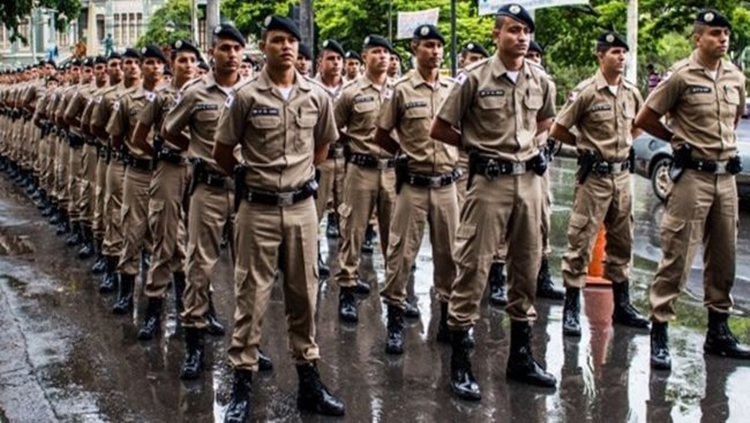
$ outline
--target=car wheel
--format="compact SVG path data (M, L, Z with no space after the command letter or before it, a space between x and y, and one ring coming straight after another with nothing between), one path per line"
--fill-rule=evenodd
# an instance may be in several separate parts
M663 202L665 201L668 193L673 183L669 175L669 171L671 162L671 159L666 157L658 160L653 167L653 170L651 176L651 182L653 190L658 199Z

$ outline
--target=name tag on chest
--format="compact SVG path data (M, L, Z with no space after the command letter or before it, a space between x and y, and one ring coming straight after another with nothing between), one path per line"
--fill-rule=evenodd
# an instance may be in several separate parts
M277 108L265 107L256 107L251 110L251 116L278 116L279 114L279 109Z
M197 104L194 108L194 112L201 111L211 111L220 109L218 104Z
M590 110L591 112L608 111L612 110L612 105L608 104L594 104L596 105L592 106Z
M478 94L480 98L481 97L500 97L505 95L505 90L501 89L486 89L484 90L480 90Z
M354 104L364 103L371 102L375 101L375 97L371 96L359 96L354 99Z
M414 108L427 107L427 105L428 105L426 101L410 101L412 102L407 102L405 105L405 109L410 109Z
M710 94L712 91L711 87L706 86L692 85L693 86L689 86L687 90L688 94Z

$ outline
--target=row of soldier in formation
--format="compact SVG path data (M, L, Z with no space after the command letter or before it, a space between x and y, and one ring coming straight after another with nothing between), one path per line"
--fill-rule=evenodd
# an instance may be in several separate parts
M537 62L542 52L530 39L535 29L532 17L518 4L507 4L498 10L493 31L497 52L490 56L478 43L469 43L461 54L463 69L455 79L439 77L445 39L434 25L418 26L411 41L416 71L395 81L386 75L394 50L385 38L372 34L363 41L364 74L345 83L341 77L347 54L334 39L322 42L315 79L298 72L300 32L292 20L274 15L265 19L260 44L266 62L258 74L243 80L239 73L245 39L232 25L222 24L212 32L212 70L202 77L193 78L200 53L190 42L178 41L172 46L172 82L160 83L166 58L155 46L95 59L56 74L48 63L24 76L3 77L2 165L32 190L66 231L68 222L89 246L80 253L100 252L104 266L102 292L119 291L113 310L119 315L132 311L134 286L142 249L149 247L151 256L144 292L149 301L138 337L147 341L157 333L169 284L173 284L186 346L181 378L199 378L203 363L205 332L222 333L211 302L211 285L225 227L230 226L236 309L228 357L235 374L226 421L244 421L249 414L252 372L273 366L259 348L262 320L277 273L282 273L290 352L299 374L298 407L322 414L343 415L345 405L322 384L316 364L320 357L315 337L315 312L321 267L317 227L332 196L339 240L339 272L332 277L339 289L339 317L356 323L358 295L370 292L357 271L371 218L376 215L387 278L380 294L387 307L386 353L404 353L404 318L419 311L408 299L407 285L427 223L435 266L434 285L441 312L437 341L451 345L450 388L460 399L479 400L482 395L471 366L470 352L475 342L469 332L478 319L481 300L488 283L492 303L505 304L512 323L507 378L533 385L555 388L557 380L533 358L530 341L537 296L564 300L563 335L580 337L580 299L593 242L602 222L607 230L605 277L613 282L613 323L651 330L651 366L658 371L671 369L667 328L701 239L705 249L705 302L709 317L705 353L748 359L750 350L740 345L727 326L735 265L737 202L734 175L742 168L736 153L736 125L745 97L744 76L725 59L730 29L729 20L714 9L701 11L694 24L695 49L644 102L635 86L622 78L628 46L620 35L607 31L596 40L597 73L574 88L560 114L555 113L555 84ZM674 178L662 227L663 258L650 289L651 319L643 318L630 303L628 273L632 244L631 144L640 128L671 142L675 149ZM575 146L580 153L574 205L568 228L568 249L563 258L564 292L552 287L547 260L550 206L547 151L549 139ZM507 260L507 296L502 272Z

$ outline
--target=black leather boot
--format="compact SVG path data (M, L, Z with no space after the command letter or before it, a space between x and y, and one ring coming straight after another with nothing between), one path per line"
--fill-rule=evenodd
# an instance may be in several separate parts
M556 288L552 280L549 268L549 260L545 255L542 260L537 279L537 287L536 294L537 298L545 298L555 300L563 300L565 297L565 292L561 289Z
M447 321L448 319L448 303L440 302L440 318L438 326L438 330L436 338L437 342L446 344L450 344L452 341L452 334L448 327Z
M404 328L403 309L397 306L388 304L387 309L387 335L385 351L388 354L403 354L404 350Z
M612 318L613 323L636 328L649 329L649 321L640 314L633 306L630 301L629 294L629 283L627 280L620 283L613 283L612 285L614 300L614 309Z
M368 225L365 234L365 239L361 248L361 254L373 254L374 250L374 239L376 235L373 225Z
M231 396L224 419L224 423L244 423L248 421L251 411L251 405L250 396L252 388L252 372L248 370L236 369L234 372Z
M319 277L322 279L328 278L330 275L330 269L325 261L322 256L320 250L320 241L318 241L318 263Z
M520 321L511 321L511 330L510 351L506 371L506 376L510 379L529 384L542 387L553 388L556 386L556 378L539 365L534 358L531 351L531 328L528 322Z
M95 263L92 267L92 273L96 274L100 274L106 272L106 256L103 255L102 250L102 245L103 243L101 239L95 239L94 242L97 258Z
M71 222L71 231L68 237L66 237L66 245L70 247L74 247L81 243L82 228L81 227L80 222Z
M565 297L563 313L563 336L577 337L581 337L580 312L581 308L580 303L580 293L582 291L578 288L566 288L566 292Z
M103 256L105 260L105 273L100 282L99 291L103 294L112 293L118 286L118 281L119 277L116 272L116 268L120 257L112 256Z
M650 333L650 364L653 369L671 371L671 358L668 343L668 322L659 322L653 321Z
M70 227L69 216L66 210L61 210L60 215L60 219L56 227L56 235L61 236L70 233Z
M321 381L317 368L314 364L309 363L296 366L299 380L299 384L297 404L300 410L312 412L317 414L333 416L343 416L345 412L344 406L341 400L332 395L325 385Z
M451 377L450 386L455 395L464 400L477 401L481 400L481 391L472 371L469 355L469 350L466 339L469 335L468 331L465 330L461 331L452 331L451 336L452 353L451 358Z
M365 296L370 294L371 290L370 286L367 282L360 279L359 280L358 278L357 283L354 288L353 286L354 292L356 294Z
M41 215L41 216L46 218L50 218L50 222L52 225L51 219L56 213L56 205L51 201L53 200L48 200L48 206L44 209L42 210Z
M493 262L491 266L488 277L488 283L490 287L490 293L489 300L492 305L499 306L507 306L506 286L505 288L506 280L504 273L504 263Z
M704 351L706 354L745 360L750 359L750 349L740 344L736 337L732 333L727 324L728 314L708 311L708 329L704 345Z
M117 299L112 310L113 314L122 315L129 313L133 310L133 294L135 279L135 275L130 275L119 273L119 290Z
M163 298L153 298L149 297L146 312L143 323L139 331L138 336L138 340L151 340L160 328L161 316L163 305Z
M327 225L326 234L327 238L332 239L337 239L339 236L339 232L338 221L334 212L329 212L327 219Z
M93 233L91 227L87 225L82 225L82 233L83 235L82 240L83 244L81 248L78 252L79 259L84 260L91 258L95 253L96 250L93 237Z
M258 366L260 371L269 371L273 370L273 363L269 356L267 355L259 348L258 351Z
M214 304L212 298L212 294L213 293L209 292L209 309L205 316L207 323L206 331L209 335L218 336L223 336L225 333L225 329L223 325L218 318Z
M339 295L339 316L342 321L354 323L358 321L358 316L357 303L354 294L354 287L341 287Z
M405 304L404 317L410 319L418 319L422 316L419 308L416 302L416 299L413 300L407 300Z
M56 225L60 224L64 217L65 213L63 208L58 205L53 210L53 214L51 214L49 221L49 223L56 226Z
M178 322L180 316L184 310L184 306L183 297L186 284L185 273L181 272L173 272L173 285L175 300L175 310L178 317Z
M203 366L204 347L203 330L196 328L190 327L185 329L185 355L180 374L180 378L184 380L191 380L196 379L200 376Z

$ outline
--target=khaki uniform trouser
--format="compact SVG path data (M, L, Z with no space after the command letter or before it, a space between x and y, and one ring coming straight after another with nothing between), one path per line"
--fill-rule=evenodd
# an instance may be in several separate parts
M317 168L320 174L318 182L319 186L317 194L316 205L316 209L319 221L324 217L329 198L332 198L333 208L336 211L342 202L344 181L346 169L346 163L344 158L326 159Z
M56 137L52 134L45 137L46 151L46 155L45 159L42 179L44 180L44 184L47 191L48 196L53 196L55 189L55 158L57 154L58 147Z
M650 290L651 319L660 322L672 320L676 317L674 303L684 288L697 249L702 242L704 253L703 262L704 304L709 310L728 314L733 304L731 293L735 278L737 233L738 229L738 201L735 177L730 175L717 175L686 169L681 178L673 185L666 202L666 210L661 225L661 244L663 255Z
M61 141L58 145L58 153L56 161L56 193L59 203L59 207L68 211L68 206L70 197L68 192L69 184L69 167L71 150L66 141Z
M97 239L102 240L105 235L105 206L107 175L108 165L105 158L98 158L95 173L94 200L93 219L93 223L92 227L94 236Z
M629 171L617 175L605 176L589 175L584 183L576 185L575 199L568 227L568 247L562 261L562 269L565 288L585 288L588 267L591 259L591 252L602 222L606 230L606 262L603 276L614 283L627 282L633 242L633 229L631 179Z
M77 148L70 148L70 154L68 168L68 176L69 214L72 222L76 222L80 221L80 210L78 207L80 203L83 171L82 167L83 147L79 147Z
M508 303L506 310L511 319L522 321L534 320L536 316L534 305L536 290L536 280L542 256L541 235L542 206L544 199L541 177L531 171L518 176L504 175L491 179L479 175L475 176L467 194L466 202L461 212L460 221L456 236L454 259L457 266L457 276L452 286L448 324L453 329L470 329L479 318L480 304L487 282L489 267L500 243L504 240L508 246Z
M125 173L125 166L120 160L111 160L107 167L105 199L104 202L104 218L105 236L102 249L103 255L117 257L122 253L123 239L122 216L121 216L123 201L123 181Z
M148 222L153 239L151 262L144 293L149 297L162 298L166 295L167 288L174 272L185 272L186 252L186 231L182 200L188 182L189 172L187 165L178 165L163 161L159 161L153 173L149 192L148 215Z
M341 245L339 257L340 269L336 276L336 281L340 287L351 287L355 286L359 277L358 270L360 255L360 249L363 243L367 226L375 210L377 215L381 246L384 257L389 243L390 224L396 196L395 191L395 172L393 168L382 170L367 168L352 164L348 166L344 183L344 202L338 207L338 213L340 220Z
M318 288L317 253L317 220L314 200L310 198L287 207L270 206L243 201L236 217L235 243L238 249L234 272L235 296L236 304L234 330L227 356L234 369L258 370L258 353L262 324L278 269L283 272L283 285L289 348L293 361L297 364L312 362L319 359L319 348L315 341L315 317Z
M94 214L94 209L97 165L98 161L97 147L87 144L83 148L83 152L81 164L81 181L80 196L78 206L81 221L88 226L92 225Z
M214 275L215 268L220 256L220 246L224 226L230 221L234 205L233 201L234 196L232 191L224 188L210 187L200 182L191 196L188 218L188 235L186 289L183 296L184 308L181 318L184 327L206 328L207 324L205 316L209 308L209 292L211 280Z
M126 166L123 190L123 197L121 213L123 236L123 244L117 271L126 275L138 275L141 253L142 249L151 247L149 242L150 236L148 223L149 203L149 188L152 174L151 170L144 170Z
M433 277L438 300L446 304L450 299L451 287L456 275L455 266L453 262L453 249L459 214L455 184L437 188L416 187L405 183L398 194L391 224L386 264L386 284L381 293L381 297L388 304L405 307L407 296L407 284L422 241L425 222L429 223L434 269Z

